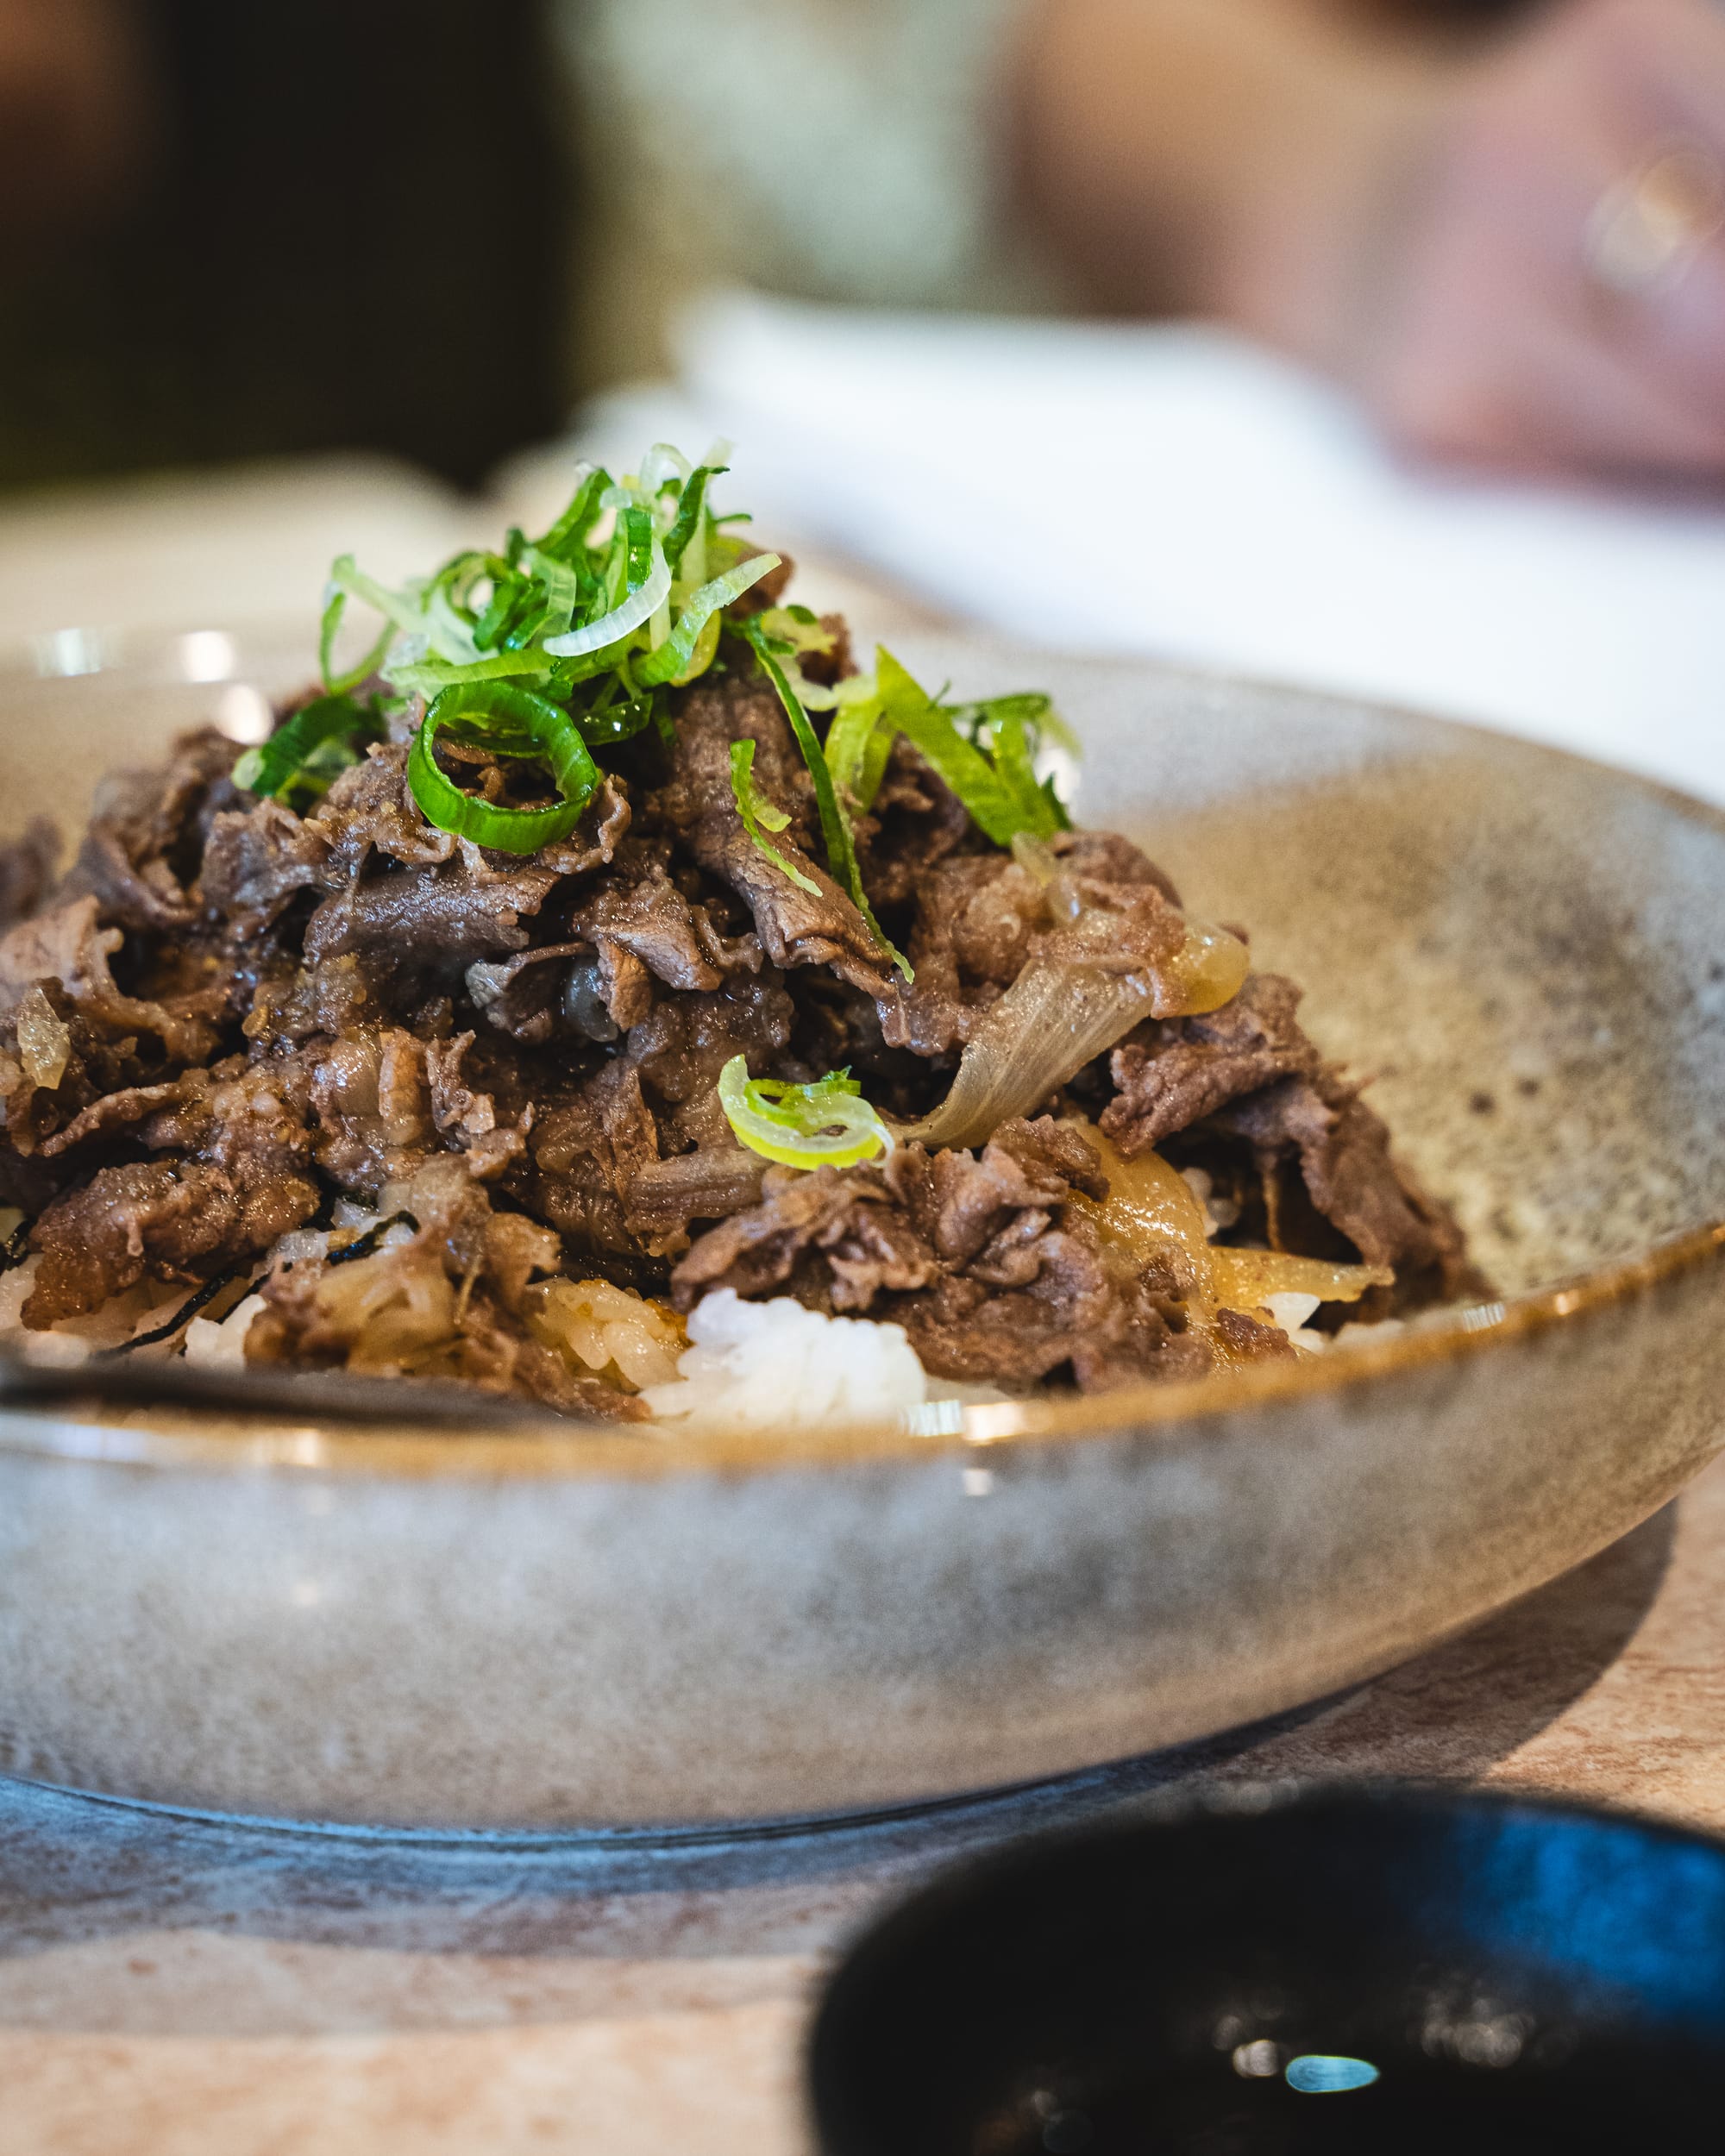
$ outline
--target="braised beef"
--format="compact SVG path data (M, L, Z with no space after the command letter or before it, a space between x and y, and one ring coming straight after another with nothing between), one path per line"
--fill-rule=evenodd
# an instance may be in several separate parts
M20 837L0 845L0 934L36 912L52 887L62 843L58 828L48 818L34 817Z
M1317 1073L1322 1058L1295 1020L1302 991L1278 975L1254 975L1228 1004L1211 1014L1145 1024L1112 1052L1111 1069L1114 1095L1101 1116L1101 1126L1129 1158L1221 1109L1233 1100L1292 1075L1308 1077Z
M882 1108L912 1120L940 1100L977 1022L1035 956L1059 953L1069 900L1115 916L1120 950L1147 968L1168 963L1183 932L1174 887L1127 839L1105 832L1058 832L1039 869L988 843L946 784L901 737L856 837L870 903L915 968L907 984L825 862L812 783L775 695L740 644L725 643L718 667L676 697L673 733L629 743L568 838L527 860L489 851L429 825L406 784L415 705L304 814L235 787L235 746L212 730L186 737L162 773L126 775L104 787L70 874L53 889L53 833L42 824L0 854L0 1197L27 1207L40 1264L23 1319L33 1327L85 1313L140 1280L193 1283L264 1257L282 1234L347 1200L411 1211L418 1230L334 1272L315 1254L271 1276L251 1352L314 1363L356 1353L351 1274L391 1318L404 1357L586 1412L616 1411L619 1396L577 1373L532 1332L528 1283L537 1270L583 1269L691 1304L718 1287L901 1323L932 1370L987 1382L1105 1384L1202 1373L1214 1354L1166 1263L1133 1267L1073 1198L1106 1198L1102 1163L1075 1120L1011 1121L975 1154L903 1146L867 1166L801 1175L739 1148L716 1095L725 1062L796 1082L849 1066ZM1143 1025L1074 1081L1070 1097L1128 1157L1156 1145L1209 1167L1243 1210L1236 1233L1394 1269L1377 1307L1406 1307L1472 1285L1456 1225L1395 1160L1381 1121L1300 1030L1293 985L1262 974L1215 1013ZM750 838L733 794L731 748L748 740L758 794L787 819L771 841L795 881ZM1291 1352L1283 1334L1242 1317L1221 1342L1230 1360ZM841 622L802 661L810 680L837 680L851 665ZM415 1310L448 1319L442 1343L411 1350Z

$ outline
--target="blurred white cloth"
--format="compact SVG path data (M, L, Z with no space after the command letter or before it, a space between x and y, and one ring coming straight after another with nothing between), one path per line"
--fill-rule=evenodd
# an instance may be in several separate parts
M685 325L683 389L612 399L590 422L608 447L668 430L693 452L717 432L737 444L730 499L834 551L885 570L913 592L1014 638L1051 646L1151 654L1380 697L1511 729L1631 766L1725 801L1725 505L1645 501L1412 472L1396 463L1341 397L1248 345L1207 329L895 316L736 296L710 302Z

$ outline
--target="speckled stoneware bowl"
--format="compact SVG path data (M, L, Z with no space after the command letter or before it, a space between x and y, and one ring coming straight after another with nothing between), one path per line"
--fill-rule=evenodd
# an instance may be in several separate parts
M976 1411L946 1438L801 1431L793 1398L769 1439L460 1436L12 1413L0 1421L0 1771L82 1789L229 1813L412 1828L577 1829L854 1811L1055 1774L1282 1710L1386 1668L1585 1557L1659 1507L1725 1439L1725 818L1635 780L1509 740L1320 697L1157 671L906 640L908 663L976 694L1030 681L1053 688L1087 743L1079 813L1140 837L1205 914L1250 923L1258 960L1311 984L1306 1017L1320 1044L1377 1077L1375 1096L1421 1173L1456 1204L1506 1300L1344 1354L1192 1388ZM243 687L176 683L148 669L0 682L11 805L58 797L72 817L97 763L149 752L175 719L216 707L246 724Z

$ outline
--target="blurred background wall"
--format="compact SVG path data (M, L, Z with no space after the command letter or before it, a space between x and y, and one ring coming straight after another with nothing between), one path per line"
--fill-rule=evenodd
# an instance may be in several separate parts
M378 448L471 486L510 452L553 433L580 395L666 366L669 324L693 291L731 279L804 296L886 304L1044 310L1075 297L1032 251L975 229L987 213L974 135L941 122L973 97L1001 0L787 0L716 16L703 0L0 0L0 113L9 51L50 44L80 88L76 119L0 143L0 487L336 448ZM1456 31L1517 15L1518 0L1352 0L1359 18Z
M90 664L91 630L182 630L273 620L296 652L333 555L352 549L382 576L411 574L488 532L555 516L579 453L629 460L654 438L737 443L732 497L811 566L1015 640L1182 660L1396 699L1580 745L1725 796L1725 9L1708 0L0 0L0 663Z
M0 114L9 40L17 65L27 22L77 78L74 126L50 104L38 135L0 145L0 487L337 448L380 448L472 486L509 451L554 431L569 408L570 247L580 221L568 122L540 0L0 0Z

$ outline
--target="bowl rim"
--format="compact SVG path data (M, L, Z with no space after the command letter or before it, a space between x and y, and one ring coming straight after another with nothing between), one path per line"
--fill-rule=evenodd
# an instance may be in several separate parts
M1512 1299L1464 1307L1381 1340L1363 1339L1338 1352L1173 1382L1145 1380L1102 1395L1074 1395L963 1407L936 1431L877 1419L839 1426L679 1432L572 1421L549 1413L502 1432L430 1436L405 1423L351 1428L301 1424L285 1413L233 1419L192 1408L147 1407L108 1420L74 1420L75 1402L58 1410L0 1407L0 1455L31 1455L125 1466L205 1471L281 1470L393 1479L658 1481L714 1475L730 1478L810 1468L865 1467L963 1456L978 1466L1022 1452L1135 1436L1163 1441L1175 1426L1214 1438L1231 1420L1371 1391L1441 1368L1460 1369L1515 1344L1603 1318L1631 1299L1718 1262L1725 1251L1725 1220L1680 1232L1640 1254Z
M1206 1434L1239 1416L1374 1388L1445 1365L1458 1367L1559 1328L1571 1332L1654 1288L1703 1269L1725 1254L1725 1216L1682 1228L1632 1254L1510 1297L1434 1312L1388 1338L1350 1342L1347 1351L1171 1382L1145 1379L1103 1395L1057 1396L963 1407L933 1431L876 1417L840 1426L671 1432L574 1421L551 1413L504 1432L428 1436L411 1426L309 1426L284 1413L234 1419L160 1407L106 1420L73 1420L71 1411L0 1406L0 1453L166 1470L295 1470L408 1479L662 1481L695 1474L735 1476L815 1466L856 1467L967 1453L975 1457L1167 1431L1177 1424ZM1109 653L1037 652L1041 663L1147 674L1211 690L1232 687L1345 709L1584 771L1645 796L1725 837L1725 809L1659 779L1516 733L1367 696L1228 670ZM9 637L0 643L0 680L16 686L33 669L17 663L40 640ZM241 653L278 624L236 621L224 630ZM1000 652L1007 642L955 630L924 633ZM175 646L186 631L149 628L126 641ZM140 673L134 656L99 660L91 674ZM90 675L36 673L37 681L88 680Z

